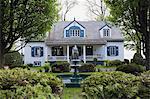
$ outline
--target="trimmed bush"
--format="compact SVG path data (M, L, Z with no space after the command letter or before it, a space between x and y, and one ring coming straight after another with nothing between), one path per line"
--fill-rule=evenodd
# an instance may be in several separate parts
M139 94L138 94L141 99L149 99L150 97L150 70L148 71L147 71L141 74L140 76L141 86L139 92Z
M69 63L67 62L57 62L53 64L52 67L52 72L60 73L61 72L70 72L71 68Z
M118 67L117 67L116 71L121 71L127 73L129 73L137 75L139 73L143 72L144 71L144 67L140 65L134 64L125 64L123 65L122 65Z
M145 61L140 53L135 53L131 62L139 65L143 65L144 66L145 65Z
M86 64L83 64L78 68L79 72L95 72L96 70L96 68L94 64L84 63Z
M0 99L2 98L5 99L14 99L12 98L19 99L50 99L54 99L60 95L61 95L63 86L62 81L58 78L52 75L48 75L41 73L39 73L31 71L24 69L20 69L16 68L18 69L6 70L0 70Z
M117 66L122 65L122 61L118 60L113 60L109 62L109 66Z
M5 55L4 56L4 64L5 66L9 66L9 68L12 68L17 67L22 65L22 57L20 53L19 52L15 52L13 53L9 53Z
M81 87L82 85L82 95L84 99L136 99L137 93L138 95L139 85L140 87L139 77L137 77L131 74L127 74L122 72L99 72L101 73L96 73L88 77L83 81Z

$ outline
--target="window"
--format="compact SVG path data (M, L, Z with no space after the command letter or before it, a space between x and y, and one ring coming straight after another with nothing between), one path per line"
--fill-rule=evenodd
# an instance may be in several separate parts
M63 47L59 46L55 47L52 47L52 56L63 56Z
M78 29L74 29L76 30L71 29L70 32L70 37L80 37L80 30Z
M31 56L34 57L42 57L43 55L43 47L32 47L31 50Z
M41 66L41 61L34 61L34 66Z
M118 56L119 54L119 48L116 46L110 46L108 47L107 48L107 56Z
M103 33L104 37L106 37L110 36L110 29L103 29Z
M86 46L86 55L93 55L93 46Z

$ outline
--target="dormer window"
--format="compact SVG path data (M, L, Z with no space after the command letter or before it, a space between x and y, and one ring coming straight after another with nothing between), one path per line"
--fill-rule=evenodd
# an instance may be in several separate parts
M69 33L70 37L80 37L80 30L78 29L74 29L76 30L71 29L69 32L71 33Z
M66 37L84 37L84 30L81 30L81 28L76 26L74 26L70 27L67 31L66 29Z
M103 33L104 37L110 37L110 29L103 29Z

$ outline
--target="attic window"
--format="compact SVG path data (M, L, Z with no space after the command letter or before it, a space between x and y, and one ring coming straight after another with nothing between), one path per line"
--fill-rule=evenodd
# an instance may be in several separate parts
M80 30L78 29L72 30L71 28L70 32L70 36L74 36L72 37L76 36L80 36Z
M109 37L110 35L110 29L103 29L103 33L104 37Z

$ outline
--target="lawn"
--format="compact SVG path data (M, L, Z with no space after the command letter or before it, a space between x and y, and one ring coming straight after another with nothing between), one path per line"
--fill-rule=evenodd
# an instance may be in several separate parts
M81 99L81 95L80 97L81 92L81 88L64 88L63 92L63 96L62 94L61 99Z

